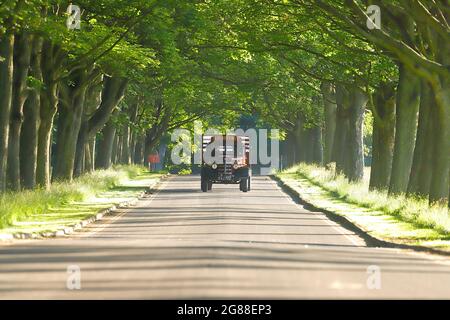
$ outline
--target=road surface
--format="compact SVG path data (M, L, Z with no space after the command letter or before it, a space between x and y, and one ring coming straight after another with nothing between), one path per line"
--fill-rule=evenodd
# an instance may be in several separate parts
M118 212L66 238L42 240L23 240L8 244L0 244L0 298L41 299L177 298L231 298L320 298L450 298L450 258L405 250L368 247L359 236L329 220L324 214L307 210L294 202L268 177L255 177L249 194L240 192L237 185L213 185L213 192L201 193L198 176L171 177L149 198L140 201L136 207ZM67 284L69 278L69 287L73 289L80 279L80 290L69 290ZM69 275L68 268L72 271L79 267L79 273Z

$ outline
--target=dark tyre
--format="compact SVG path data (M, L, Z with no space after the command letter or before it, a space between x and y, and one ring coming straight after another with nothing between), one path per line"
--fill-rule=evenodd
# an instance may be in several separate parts
M247 179L248 183L247 186L247 190L250 191L251 189L251 179L250 175Z
M240 190L244 192L247 192L248 190L248 178L243 178L242 180L241 178L240 185Z
M202 179L201 182L201 189L203 192L207 192L208 190L208 181L204 179Z
M212 184L213 184L210 180L208 183L208 191L212 190Z

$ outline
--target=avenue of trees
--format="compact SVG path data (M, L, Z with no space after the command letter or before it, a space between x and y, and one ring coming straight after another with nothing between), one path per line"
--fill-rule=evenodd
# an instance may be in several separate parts
M0 190L20 190L24 188L47 187L55 180L68 180L94 168L107 168L113 163L142 163L164 134L169 131L207 114L217 100L226 98L218 83L202 83L190 42L198 27L193 3L179 4L175 1L78 1L82 18L80 29L70 29L66 26L68 1L21 0L17 1L1 1L0 12L0 129Z
M364 173L364 122L373 117L370 188L411 196L428 197L430 204L448 205L450 188L450 53L449 0L384 0L374 1L352 0L80 0L74 3L81 8L81 25L78 31L66 27L68 0L0 0L0 191L47 187L55 180L70 180L86 171L109 167L114 163L143 164L165 135L173 129L190 126L197 118L207 123L215 119L230 123L241 114L255 115L264 123L283 130L284 136L283 162L286 167L299 162L315 163L326 166L335 162L337 172L344 175L351 181L361 181ZM369 28L367 8L374 3L380 8L381 28Z

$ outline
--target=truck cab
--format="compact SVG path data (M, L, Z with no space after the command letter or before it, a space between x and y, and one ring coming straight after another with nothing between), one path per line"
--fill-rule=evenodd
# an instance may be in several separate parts
M201 179L201 190L204 192L211 190L214 183L221 184L239 184L240 191L245 192L250 191L251 179L251 170L249 153L250 149L249 137L236 135L223 135L205 136L202 136L202 156Z

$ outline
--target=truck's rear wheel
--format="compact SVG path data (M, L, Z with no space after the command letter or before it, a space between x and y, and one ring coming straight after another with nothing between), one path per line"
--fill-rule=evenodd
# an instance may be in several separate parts
M201 179L201 189L203 192L207 192L208 190L208 181L205 179Z
M241 178L240 185L240 190L244 192L247 192L248 190L249 185L248 182L248 178L243 178L242 180Z

